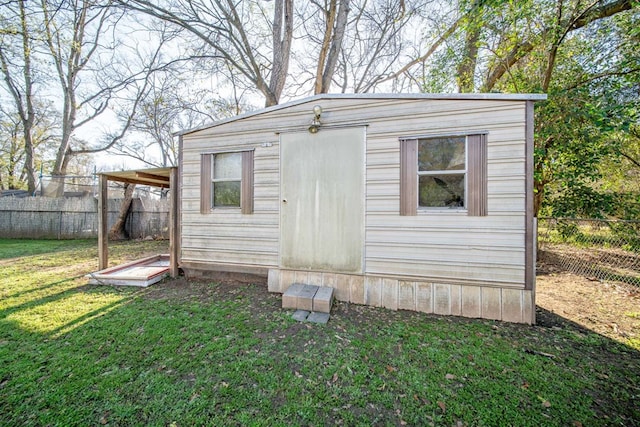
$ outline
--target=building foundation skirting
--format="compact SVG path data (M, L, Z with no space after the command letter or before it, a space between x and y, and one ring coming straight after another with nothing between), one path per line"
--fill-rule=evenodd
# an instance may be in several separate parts
M268 269L268 291L282 293L293 283L301 283L335 288L335 298L340 301L386 308L394 310L409 310L427 313L499 320L516 323L535 324L535 305L534 294L532 290L477 285L441 283L375 276L278 269Z

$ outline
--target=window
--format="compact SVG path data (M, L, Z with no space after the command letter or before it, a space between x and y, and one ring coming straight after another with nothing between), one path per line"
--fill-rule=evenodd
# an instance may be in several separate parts
M242 153L225 153L223 154L216 154L212 155L212 177L211 192L212 208L221 207L240 207L241 203L242 157Z
M225 208L240 208L243 214L249 214L253 212L253 151L236 152L205 154L201 155L201 213L209 213L212 209Z
M449 209L466 210L469 216L487 216L487 169L486 162L487 140L485 133L471 135L410 138L400 140L400 215L417 215L417 210L445 210Z
M466 137L443 137L443 138L418 139L418 206L433 208L466 208L465 200L466 174Z

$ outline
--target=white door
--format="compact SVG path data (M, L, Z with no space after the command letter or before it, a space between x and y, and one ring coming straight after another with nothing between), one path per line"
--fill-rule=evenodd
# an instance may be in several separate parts
M281 264L282 268L353 273L363 273L364 221L364 156L365 128L360 128L322 129L316 134L305 132L282 134L280 143L281 149Z

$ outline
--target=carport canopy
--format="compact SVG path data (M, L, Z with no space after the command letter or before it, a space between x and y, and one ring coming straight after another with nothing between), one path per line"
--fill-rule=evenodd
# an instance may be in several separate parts
M98 219L99 271L108 267L108 182L113 181L125 183L153 186L173 190L170 195L169 222L170 257L170 274L172 278L178 276L179 231L178 217L178 167L167 167L163 168L151 168L147 169L105 172L99 174Z
M170 180L171 170L176 168L170 167L166 167L164 168L156 168L137 170L132 170L108 172L101 173L100 175L107 177L108 180L126 183L154 186L164 188L170 188Z

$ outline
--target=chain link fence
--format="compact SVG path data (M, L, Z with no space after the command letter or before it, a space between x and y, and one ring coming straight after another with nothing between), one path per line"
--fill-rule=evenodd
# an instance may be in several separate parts
M636 286L640 286L640 221L602 220L594 219L544 218L538 218L538 260L555 265L560 269L606 282L619 282Z

